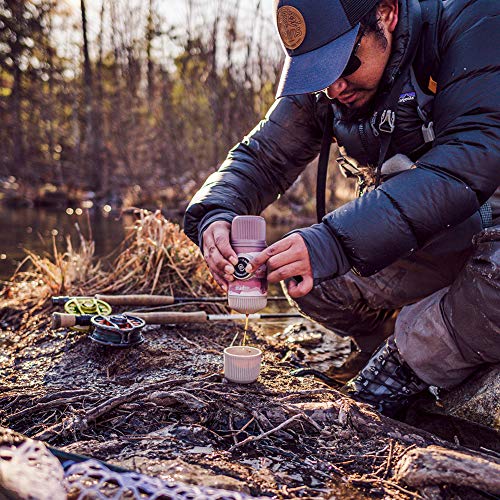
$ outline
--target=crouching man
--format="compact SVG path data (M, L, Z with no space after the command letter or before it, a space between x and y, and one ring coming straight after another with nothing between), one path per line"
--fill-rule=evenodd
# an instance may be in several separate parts
M358 177L360 197L325 215L318 224L295 230L257 256L250 264L253 268L267 262L269 282L284 281L287 292L304 314L338 334L352 337L357 347L344 366L330 374L338 380L347 381L343 391L390 414L406 404L410 397L431 385L448 388L458 384L482 364L500 362L500 226L495 218L500 216L500 208L494 195L500 185L500 53L492 42L500 30L500 4L486 0L444 2L437 0L279 0L275 4L275 19L286 58L276 101L262 122L232 150L218 171L210 176L191 202L185 216L185 231L200 247L217 282L225 288L232 277L235 254L229 243L230 222L235 215L258 214L291 186L301 171L334 139L341 150L340 167L346 175Z

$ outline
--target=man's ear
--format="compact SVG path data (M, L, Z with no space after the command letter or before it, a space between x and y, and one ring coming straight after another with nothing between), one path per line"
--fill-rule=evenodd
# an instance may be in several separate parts
M383 26L384 25L389 33L393 33L397 25L398 21L398 15L399 11L398 4L398 0L382 0L379 6L378 11L380 22Z

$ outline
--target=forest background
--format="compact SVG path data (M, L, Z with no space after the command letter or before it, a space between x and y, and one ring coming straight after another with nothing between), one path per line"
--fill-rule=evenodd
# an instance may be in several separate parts
M271 1L176 0L0 0L0 197L10 205L64 203L77 201L114 207L141 206L152 208L178 209L179 214L207 176L223 161L229 149L256 125L273 102L283 58L273 22ZM315 172L311 169L304 174L285 200L292 213L313 214ZM337 178L336 188L328 191L331 204L335 205L351 196L352 186Z

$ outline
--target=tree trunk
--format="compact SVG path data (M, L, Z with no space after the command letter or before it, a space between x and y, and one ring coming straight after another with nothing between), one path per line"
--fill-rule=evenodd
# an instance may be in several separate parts
M93 75L89 52L89 48L87 32L87 18L85 0L80 0L83 44L84 66L83 76L84 84L84 100L86 123L86 136L88 164L90 165L90 179L89 186L93 191L97 190L100 184L99 161L99 151L97 123L94 106L93 83Z
M14 62L12 92L10 98L11 115L13 118L13 126L12 137L13 139L12 166L10 170L11 175L18 177L23 174L26 167L25 137L22 116L22 92L23 94L22 79L23 74L20 67L21 61L22 48L18 35L11 48L11 57ZM26 5L22 1L13 3L11 6L12 11L16 19L22 19Z
M153 0L149 0L148 14L146 34L146 43L147 65L147 84L148 104L149 112L151 113L153 107L154 91L154 67L152 59L152 43L154 35L153 6Z
M11 98L11 110L13 118L13 167L11 170L11 174L18 176L24 172L26 166L25 163L26 158L24 142L25 142L22 118L22 73L17 63L13 72L13 82Z
M51 164L54 161L54 169L53 182L55 185L62 186L64 182L62 164L60 158L60 152L55 150L56 146L55 131L54 123L55 119L55 111L57 107L57 99L55 95L54 84L55 50L51 45L47 45L47 49L48 66L47 70L48 74L48 105L44 106L48 125L47 133L50 157ZM53 12L51 8L47 17L47 36L50 40L52 36L53 26Z
M97 159L99 166L99 190L100 196L106 195L109 190L109 171L110 167L109 162L105 154L105 137L108 135L104 125L104 117L103 113L104 105L104 90L102 69L103 67L103 55L104 49L103 44L105 20L105 0L102 0L100 15L100 27L98 39L98 53L97 70L96 74L97 78L96 85L96 105L93 110L96 117L95 123L96 129L96 149Z

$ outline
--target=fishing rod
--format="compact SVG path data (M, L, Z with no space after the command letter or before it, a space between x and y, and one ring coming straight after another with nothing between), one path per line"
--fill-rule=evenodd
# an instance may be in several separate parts
M120 295L111 295L97 294L93 297L80 297L62 296L52 297L52 303L55 305L64 305L71 301L77 301L82 303L96 301L99 303L105 303L111 306L161 306L191 302L209 303L226 302L228 297L176 297L172 295L156 295L142 294ZM288 300L283 296L269 296L267 300L274 301Z
M147 324L157 324L155 325L170 324L201 323L216 321L228 321L245 320L247 315L243 314L209 314L203 311L197 311L195 312L126 312L119 316L124 316L130 318L138 318L142 320ZM56 312L52 314L52 328L56 329L77 326L92 326L92 318L103 318L111 322L116 316L99 316L88 314L79 315L60 313ZM301 318L302 316L297 313L255 313L248 315L249 320L255 320L266 319L264 320L278 319Z
M79 327L91 328L90 339L102 345L124 348L140 344L144 341L142 330L146 324L154 324L158 325L165 324L202 323L212 321L230 321L248 319L279 319L300 317L300 314L288 313L269 313L261 314L257 313L248 315L242 314L208 314L203 311L195 312L155 312L115 314L110 316L86 314L79 315L62 313L52 313L52 329L64 327L72 328Z

